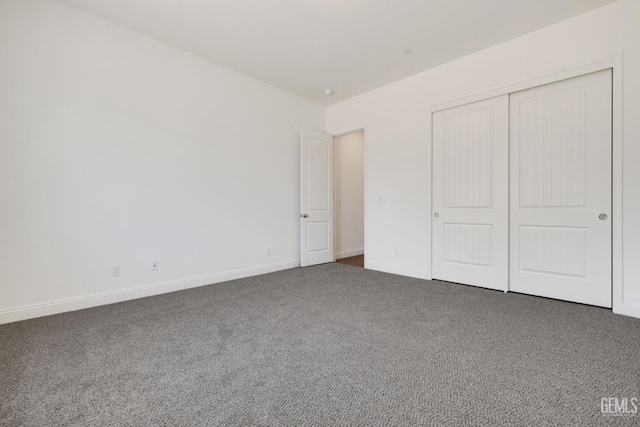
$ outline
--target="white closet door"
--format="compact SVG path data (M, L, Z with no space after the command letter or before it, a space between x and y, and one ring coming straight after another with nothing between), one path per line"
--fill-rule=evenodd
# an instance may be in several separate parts
M594 73L511 94L510 104L511 170L510 290L524 293L606 307L611 307L611 113L611 70Z
M508 277L508 95L506 95L433 113L433 249L432 277L436 279L502 290L507 290Z

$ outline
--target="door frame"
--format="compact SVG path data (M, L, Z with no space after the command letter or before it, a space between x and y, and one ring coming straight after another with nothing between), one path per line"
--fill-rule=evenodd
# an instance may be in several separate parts
M367 139L368 133L366 123L359 126L348 127L337 132L331 133L335 144L335 138L360 131L363 131L363 140L364 184L364 243L363 245L365 257L365 263L364 267L365 269L369 268L366 254L368 253L367 212L367 181L368 171L367 152L368 146ZM336 182L334 177L334 207L336 206L336 193L335 188ZM334 241L334 249L336 245L337 234L334 226L334 233L333 237ZM334 208L334 224L336 223L337 209ZM334 263L336 260L336 251L334 251ZM334 176L335 174L335 167L334 169ZM335 149L334 151L334 157L335 155Z
M433 113L443 110L478 101L560 81L603 70L612 69L612 246L612 309L614 313L625 314L623 299L623 205L622 195L623 173L623 139L622 135L623 125L623 66L623 51L619 50L603 56L588 59L568 65L561 66L553 70L535 75L519 81L462 96L441 101L432 104L429 116L429 145L433 150ZM429 229L431 237L433 232L432 220L430 212ZM432 176L430 176L431 201L433 206ZM433 170L433 156L431 152L431 170ZM430 254L433 258L433 249Z

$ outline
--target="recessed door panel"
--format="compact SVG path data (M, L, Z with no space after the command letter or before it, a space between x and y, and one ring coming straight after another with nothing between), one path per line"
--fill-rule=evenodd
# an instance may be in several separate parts
M306 160L308 169L307 168L308 190L306 211L327 211L329 208L329 166L330 160L329 151L330 147L327 142L319 139L309 138L307 141L308 151Z
M519 265L521 271L556 276L568 276L578 278L588 278L587 252L588 236L588 228L580 227L520 226Z
M309 253L322 252L329 250L329 224L325 221L320 221L316 222L308 221L307 226L308 245L307 249Z
M478 266L491 267L491 252L492 244L493 226L488 224L444 224L444 261L447 263L457 263Z

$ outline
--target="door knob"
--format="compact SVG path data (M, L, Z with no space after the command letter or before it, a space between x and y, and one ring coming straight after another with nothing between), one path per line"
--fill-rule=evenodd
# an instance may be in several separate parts
M436 211L436 213L434 213L434 217L437 218L439 217L439 215Z
M603 213L601 214L597 217L601 220L605 220L609 217L605 214Z
M307 218L309 216L306 214L301 214L302 219L303 218Z

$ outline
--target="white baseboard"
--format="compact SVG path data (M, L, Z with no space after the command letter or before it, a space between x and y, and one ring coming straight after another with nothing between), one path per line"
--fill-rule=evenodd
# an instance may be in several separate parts
M84 309L187 289L284 270L300 266L300 260L291 260L283 262L235 270L208 275L152 284L126 289L46 302L37 304L27 305L0 310L0 324L4 324L39 317ZM431 280L431 276L429 271L372 262L366 262L365 268L378 271L427 280ZM640 318L640 305L629 303L623 303L620 314L633 317Z
M640 318L640 305L633 304L629 303L623 303L622 306L622 310L620 314L633 317Z
M403 267L377 263L373 262L367 262L365 258L365 268L378 271L405 276L427 280L431 280L431 275L430 271L426 270Z
M132 288L52 301L0 310L0 324L9 323L39 317L73 311L136 299L156 295L238 279L294 268L300 265L299 259L282 262L235 270L208 275L146 285Z
M338 252L336 254L336 259L340 259L345 258L362 255L364 254L364 248L360 248L360 249L347 250Z

